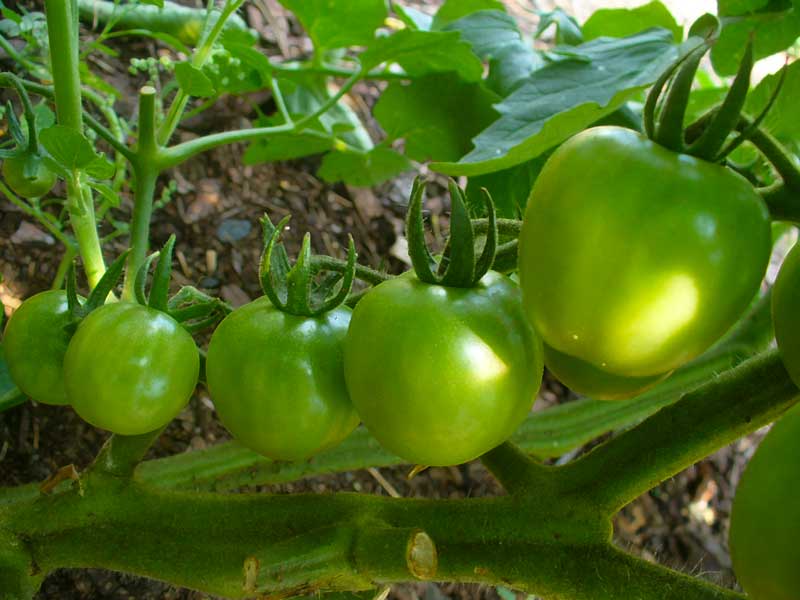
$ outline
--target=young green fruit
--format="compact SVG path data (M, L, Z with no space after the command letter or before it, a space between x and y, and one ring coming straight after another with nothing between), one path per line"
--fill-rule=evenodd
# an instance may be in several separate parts
M347 393L343 369L343 346L351 314L350 308L340 307L316 317L294 315L275 308L265 296L238 309L226 317L216 330L209 345L206 364L207 381L219 418L237 441L258 453L275 460L297 461L306 459L341 442L358 425L359 419Z
M62 291L47 291L35 295L25 301L13 314L6 327L3 339L3 350L11 377L20 390L35 401L47 404L63 405L68 403L64 382L63 363L70 339L69 324L73 321L69 311L66 293Z
M68 347L64 362L64 372L67 396L77 413L92 425L123 435L136 435L152 431L169 423L189 401L197 382L199 371L199 354L191 335L167 314L139 304L124 302L115 302L96 309L82 321Z
M591 128L566 141L548 160L531 191L520 237L519 268L526 313L546 346L569 361L569 369L553 365L567 385L597 398L620 398L634 396L706 350L737 321L759 289L771 251L770 216L764 203L748 181L727 168L665 149L632 130L610 126Z
M543 368L541 343L525 319L519 287L509 279L491 270L474 288L462 288L423 283L412 273L377 285L356 305L345 345L345 375L351 398L366 427L385 448L410 462L428 466L454 465L472 460L504 442L527 416L540 386Z

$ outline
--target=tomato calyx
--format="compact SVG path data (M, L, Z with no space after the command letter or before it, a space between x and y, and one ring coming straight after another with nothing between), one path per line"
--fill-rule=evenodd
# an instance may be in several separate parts
M465 192L451 179L449 183L451 202L450 234L442 258L438 261L427 247L422 209L424 192L424 181L418 177L413 186L408 209L406 227L410 258L418 279L426 283L452 287L470 288L475 286L492 267L497 253L498 245L498 231L496 215L493 202L489 193L484 187L481 191L488 217L484 242L480 254L476 256L476 229L467 209Z
M261 220L264 239L264 248L259 269L259 276L264 293L275 307L284 312L300 316L316 317L335 309L344 303L351 291L356 276L357 262L357 255L353 238L349 235L348 254L346 263L341 271L332 271L317 281L315 276L328 269L315 260L311 252L310 233L305 233L298 257L294 265L290 265L287 252L283 244L278 241L290 218L285 216L276 228L266 214Z
M166 313L179 323L191 334L216 324L231 312L232 308L221 299L212 297L191 286L183 286L173 297L169 298L168 294L172 268L172 257L176 238L173 233L168 239L162 249L149 255L137 272L134 288L135 300L140 304ZM147 290L147 279L152 263L157 260L150 287L149 294Z
M741 127L754 61L752 37L748 42L738 70L730 89L721 103L685 129L683 125L689 101L693 81L703 57L717 41L719 33L719 21L711 15L705 15L697 20L690 30L690 40L700 38L700 42L694 45L669 67L654 84L647 97L643 113L644 131L651 140L677 153L688 154L709 162L722 163L737 148L754 134L774 103L782 87L785 75L785 68L770 99L755 120L746 127ZM727 140L738 130L738 134L731 141Z

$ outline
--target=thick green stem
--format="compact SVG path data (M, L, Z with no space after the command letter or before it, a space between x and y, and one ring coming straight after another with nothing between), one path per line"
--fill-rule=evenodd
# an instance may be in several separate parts
M45 4L49 38L51 70L54 86L57 117L60 124L74 129L80 132L83 124L82 115L81 90L79 72L79 59L78 14L75 0L46 0Z
M149 233L150 223L153 207L153 200L158 172L150 167L135 167L134 172L136 176L134 192L134 207L130 230L131 234L130 243L130 251L123 289L123 298L130 300L135 297L135 281L138 270L144 262L149 248Z
M46 0L45 4L49 38L51 67L58 123L83 134L83 114L81 96L78 25L76 0ZM90 189L82 182L80 172L75 170L67 180L67 205L72 226L90 286L95 286L105 271L105 267L97 231L93 200Z
M576 496L592 498L593 504L610 515L643 493L725 445L771 422L800 399L800 391L790 380L777 351L771 351L748 361L685 396L675 404L664 408L635 428L622 434L609 443L600 446L583 458L560 469L558 474L563 480L562 489L571 489Z

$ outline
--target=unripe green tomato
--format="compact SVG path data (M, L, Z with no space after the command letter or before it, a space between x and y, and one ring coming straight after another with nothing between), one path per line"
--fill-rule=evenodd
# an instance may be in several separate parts
M752 600L797 600L800 596L800 482L800 406L795 406L778 420L762 442L748 465L736 490L731 519L730 544L734 570L740 583Z
M350 309L341 307L317 317L297 316L275 308L265 296L236 310L225 318L215 331L208 348L206 363L206 378L216 410L222 422L238 442L259 453L274 460L296 461L306 459L341 442L358 425L359 419L347 393L343 370L343 345L351 315Z
M776 339L782 360L794 383L800 387L800 244L797 244L785 259L775 283L773 291L772 310Z
M520 237L519 270L527 314L546 346L574 360L570 379L563 380L570 388L591 390L598 371L621 381L630 378L652 383L704 352L738 320L757 292L767 266L771 248L770 216L764 203L748 181L730 169L669 150L628 129L607 126L588 129L567 141L550 156L530 193ZM637 394L643 387L621 382L619 389L612 385L599 398L619 398ZM578 367L585 362L586 374Z
M6 327L3 339L3 350L11 377L20 390L35 401L47 404L63 405L68 403L63 376L63 362L71 336L67 329L72 320L68 308L66 293L62 291L46 291L30 297L14 312Z
M64 362L64 372L67 396L77 413L90 424L122 435L136 435L152 431L169 423L189 401L197 382L199 371L199 353L191 335L172 317L155 309L129 302L115 302L103 306L90 313L80 324L68 347Z
M543 368L541 343L524 317L519 287L513 281L495 272L490 272L472 289L425 284L411 274L381 283L360 300L355 309L345 345L345 375L352 400L366 427L385 448L410 462L428 466L455 465L474 459L505 441L526 418L540 386Z
M56 174L48 168L39 157L32 157L29 153L4 159L2 166L2 172L4 180L14 193L25 198L35 198L43 196L52 189L56 181ZM28 169L29 173L26 177L26 167L30 161L33 165Z

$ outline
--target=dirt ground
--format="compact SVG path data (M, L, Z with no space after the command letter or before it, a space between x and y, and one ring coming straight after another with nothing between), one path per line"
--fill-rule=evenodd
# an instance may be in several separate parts
M241 165L242 145L213 151L165 175L158 185L178 184L173 201L157 213L152 233L153 246L161 245L171 233L177 234L175 286L190 284L239 306L260 295L257 273L260 246L258 218L267 210L274 220L292 212L293 220L287 243L295 250L305 230L311 231L315 251L342 256L348 232L355 236L362 262L396 272L405 269L397 245L412 174L369 190L326 184L315 177L318 159L252 166ZM617 543L639 555L728 586L734 586L727 546L728 517L735 485L758 438L757 434L721 451L670 480L623 509L616 521ZM87 465L107 435L81 421L70 409L26 403L0 415L0 487L43 480L59 467L71 463L81 468ZM498 494L503 491L479 463L454 468L430 470L408 482L402 467L327 476L263 489L267 492L350 490L378 494L398 493L403 496L458 497ZM0 200L0 299L11 310L25 298L50 286L60 258L60 248L8 202ZM96 570L61 570L47 577L38 600L105 599L199 599L207 596L137 577ZM154 446L150 456L164 456L209 446L229 437L216 418L207 392L202 388ZM406 600L509 598L509 591L479 586L430 584L395 586L391 597ZM250 105L232 97L180 129L179 138L234 127L254 118ZM152 43L124 37L113 43L124 59L106 63L111 69L103 74L121 89L133 90L143 82L127 76L124 57L153 55L157 49ZM303 44L289 20L277 20L283 26L262 32L269 41L293 53L302 53ZM631 5L639 2L588 2L576 0L558 3L584 20L594 5ZM562 387L546 377L539 403L563 402L570 399ZM692 3L677 0L670 3L688 22L696 12L714 9L712 1ZM375 89L364 84L351 95L353 105L362 115L375 98ZM448 209L441 183L431 188L428 207L434 215L445 215ZM536 19L522 0L508 0L509 8L533 30ZM131 114L128 93L115 106L120 114ZM107 259L124 248L120 239L107 246ZM115 215L124 219L132 208L128 197ZM284 14L275 0L263 0L274 14ZM544 10L552 3L544 1L530 3ZM435 3L422 2L423 8L431 9ZM268 95L258 101L269 107ZM369 127L378 127L367 117Z

